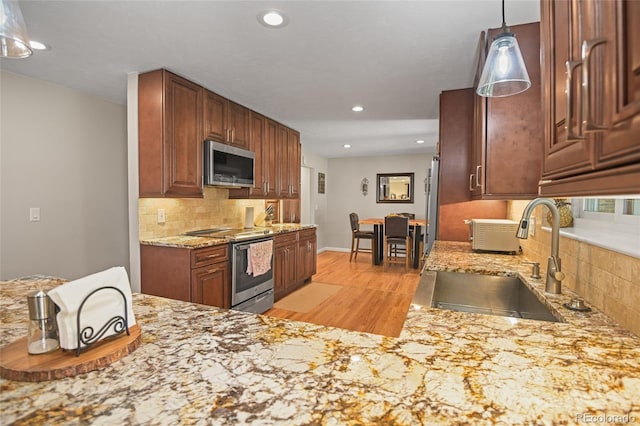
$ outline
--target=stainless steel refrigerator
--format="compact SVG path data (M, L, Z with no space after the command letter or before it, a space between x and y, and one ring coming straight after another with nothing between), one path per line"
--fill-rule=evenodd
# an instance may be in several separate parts
M437 236L438 204L438 187L439 165L439 156L433 156L430 167L427 173L427 177L425 181L426 201L426 215L427 223L425 235L425 244L424 246L425 254L429 253Z

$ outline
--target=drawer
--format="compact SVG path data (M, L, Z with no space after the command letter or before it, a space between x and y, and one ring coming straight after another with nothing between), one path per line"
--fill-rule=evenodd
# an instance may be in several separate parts
M294 232L290 232L282 234L278 234L274 236L274 246L277 247L296 243L298 240L298 233L299 232L295 231Z
M314 239L316 235L316 231L315 227L310 229L306 229L299 231L299 238L300 240L307 239Z
M215 263L221 262L225 262L229 260L228 248L228 244L227 244L192 250L191 257L191 268L196 268Z

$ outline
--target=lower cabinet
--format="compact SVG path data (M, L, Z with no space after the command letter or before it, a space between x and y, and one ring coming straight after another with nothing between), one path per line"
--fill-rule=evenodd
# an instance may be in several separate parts
M309 280L316 271L316 233L315 229L306 229L306 230L290 232L274 236L274 299L278 300L302 286L305 282Z
M316 234L315 229L301 230L299 234L297 257L296 265L297 265L296 275L298 282L303 282L312 277L316 273L317 245Z
M230 292L229 255L228 244L196 249L157 246L141 245L140 249L141 257L141 293L224 308L230 308Z

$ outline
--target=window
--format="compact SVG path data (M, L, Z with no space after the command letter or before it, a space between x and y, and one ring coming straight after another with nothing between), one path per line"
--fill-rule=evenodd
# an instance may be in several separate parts
M635 257L640 258L640 244L638 243L640 234L640 196L632 197L621 197L597 198L575 198L571 200L574 223L572 228L566 228L560 231L567 237L581 241L610 250Z
M612 198L576 198L571 201L574 206L574 214L576 218L580 218L610 222L616 224L640 224L640 198L631 198L616 197Z

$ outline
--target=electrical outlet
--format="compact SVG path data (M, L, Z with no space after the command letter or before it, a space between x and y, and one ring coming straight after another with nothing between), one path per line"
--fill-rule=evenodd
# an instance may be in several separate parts
M32 207L29 211L29 218L30 222L36 222L40 221L40 208L36 207Z
M163 224L166 222L165 211L164 209L158 209L157 212L157 223L159 224Z
M529 231L531 236L535 236L536 230L536 217L534 216L533 215L530 219Z

